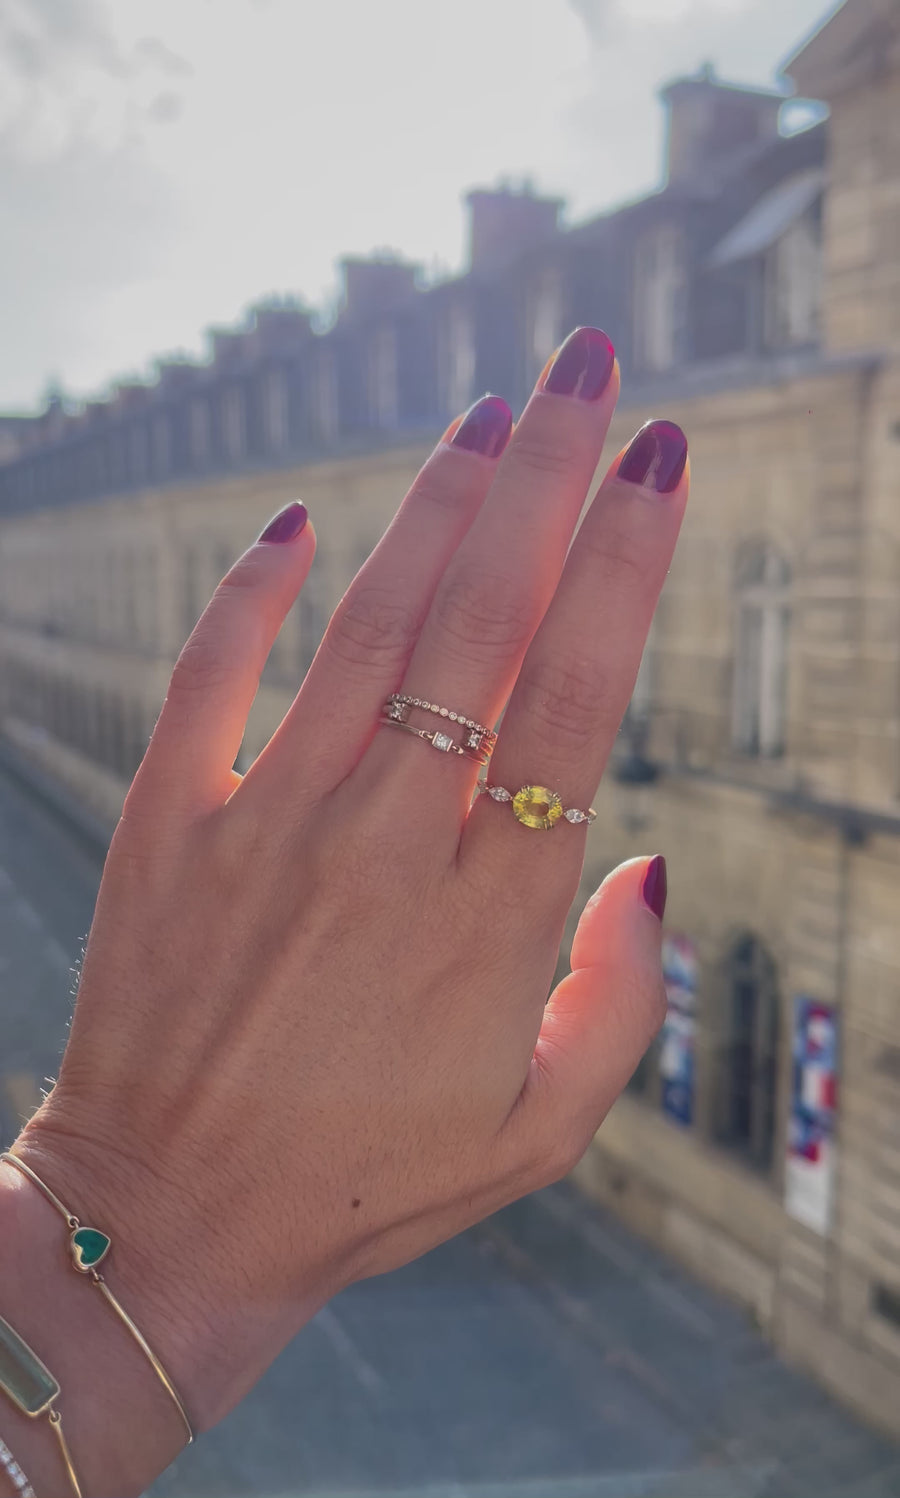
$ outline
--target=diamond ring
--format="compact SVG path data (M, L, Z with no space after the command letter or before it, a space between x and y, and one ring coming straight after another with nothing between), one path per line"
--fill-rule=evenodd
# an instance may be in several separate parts
M487 794L498 803L511 803L514 815L524 826L537 830L549 830L562 818L572 824L584 823L592 824L598 815L592 807L586 811L576 808L564 808L561 798L556 792L546 787L537 785L526 785L514 793L504 787L480 782L475 794Z
M475 759L479 764L486 765L497 742L497 733L460 712L450 710L430 701L394 692L384 704L379 724L403 728L430 743L439 751L456 753ZM414 707L439 716L448 723L456 723L464 735L460 743L450 734L442 730L429 731L420 729L409 723L410 714Z

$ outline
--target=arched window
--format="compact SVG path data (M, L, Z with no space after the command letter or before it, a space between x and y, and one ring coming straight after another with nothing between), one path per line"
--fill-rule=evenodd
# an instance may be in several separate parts
M739 555L736 576L736 608L733 713L733 746L744 754L771 757L784 753L787 709L787 674L790 616L790 566L769 543L760 542L744 547Z
M779 1011L775 964L760 942L750 933L736 940L725 962L722 1022L717 1058L717 1078L714 1125L717 1140L761 1170L770 1169L774 1148L779 1027Z

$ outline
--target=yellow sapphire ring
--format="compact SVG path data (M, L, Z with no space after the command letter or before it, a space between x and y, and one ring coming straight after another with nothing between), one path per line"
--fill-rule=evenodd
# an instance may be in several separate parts
M562 818L572 824L584 823L592 824L598 815L592 807L586 811L575 808L564 809L560 795L545 786L527 785L514 793L501 786L491 785L481 781L475 794L487 794L498 803L511 803L514 815L524 826L538 830L549 830Z

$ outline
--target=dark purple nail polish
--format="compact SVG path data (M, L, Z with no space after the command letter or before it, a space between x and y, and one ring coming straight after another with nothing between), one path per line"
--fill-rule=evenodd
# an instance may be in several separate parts
M649 422L636 434L619 465L618 477L651 488L661 493L669 493L676 489L684 472L688 451L687 439L679 426L671 422L659 420Z
M608 336L598 328L582 327L572 332L560 348L541 385L543 391L559 395L574 396L587 401L597 400L609 384L615 365L615 350Z
M642 888L642 895L645 903L661 923L665 912L667 897L667 870L665 858L661 855L656 855L647 866Z
M276 543L288 542L296 538L306 525L308 515L305 505L295 501L288 505L271 520L259 536L259 542Z
M511 409L502 398L489 394L482 397L471 406L451 440L451 444L490 458L495 458L503 452L512 431L513 418Z

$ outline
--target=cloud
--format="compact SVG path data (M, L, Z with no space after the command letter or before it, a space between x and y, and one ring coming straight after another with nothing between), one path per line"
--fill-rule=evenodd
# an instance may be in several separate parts
M178 54L159 38L154 36L149 36L138 39L134 49L135 56L141 61L156 67L160 71L172 77L187 77L193 74L194 70L190 62Z
M117 41L107 12L97 0L0 0L0 197L5 225L0 240L0 284L4 289L2 320L5 347L17 353L5 372L7 397L44 383L56 349L90 350L96 341L106 300L114 291L156 273L178 222L178 195L147 156L145 132L177 117L182 102L173 92L159 90L160 75L170 76L173 64L158 51L131 56Z

